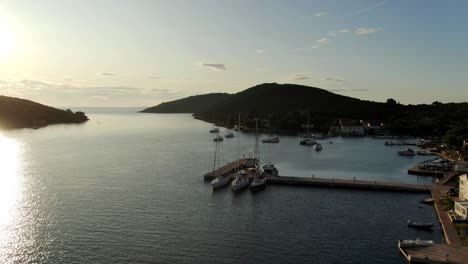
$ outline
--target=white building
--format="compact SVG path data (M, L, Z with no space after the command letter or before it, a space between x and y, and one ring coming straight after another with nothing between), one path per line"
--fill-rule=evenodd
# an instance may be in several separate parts
M455 214L465 220L467 220L468 218L468 201L459 201L458 203L456 200L454 204Z
M366 133L365 129L360 122L351 120L340 120L340 134L344 136L364 136Z
M462 200L468 200L468 183L467 174L465 174L459 177L459 199Z

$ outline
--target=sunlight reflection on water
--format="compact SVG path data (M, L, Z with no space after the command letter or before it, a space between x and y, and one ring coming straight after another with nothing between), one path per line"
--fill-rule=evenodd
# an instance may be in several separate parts
M17 215L17 204L21 194L20 189L20 182L19 177L21 166L21 147L18 141L6 137L0 134L0 252L8 248L11 241L11 226L14 221L15 215Z

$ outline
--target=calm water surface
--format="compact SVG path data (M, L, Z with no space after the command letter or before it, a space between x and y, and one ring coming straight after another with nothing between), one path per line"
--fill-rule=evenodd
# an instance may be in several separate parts
M307 263L405 263L399 254L396 245L398 239L415 238L443 241L439 226L431 233L406 228L406 219L416 219L437 223L433 208L418 203L426 194L400 193L277 186L268 186L264 192L252 195L249 191L234 195L228 188L212 193L210 185L202 181L202 175L213 167L214 144L208 131L211 125L184 114L137 114L135 109L85 109L91 120L84 125L57 125L35 130L28 129L0 132L0 263ZM430 183L432 179L407 175L406 170L423 157L401 157L396 154L397 148L383 146L383 141L366 138L335 138L323 141L323 151L318 153L309 147L299 146L297 137L282 137L279 144L261 145L261 160L274 162L282 175L310 176L334 178L349 178L418 183ZM221 146L221 159L226 162L236 158L236 139L225 139ZM240 138L242 153L247 154L253 149L254 135L242 134Z

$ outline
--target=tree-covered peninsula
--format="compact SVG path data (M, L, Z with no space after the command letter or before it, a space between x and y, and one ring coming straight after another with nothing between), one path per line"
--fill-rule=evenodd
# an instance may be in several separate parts
M70 110L62 110L27 100L18 98L4 96L0 96L0 129L31 128L37 128L52 124L59 124L63 123L70 124L74 123L74 124L86 122L89 118L82 112L73 112Z
M389 99L385 102L378 102L362 100L333 93L320 88L291 84L264 83L234 94L208 94L189 97L170 102L166 102L142 111L148 113L193 113L195 118L214 123L222 126L233 127L237 122L238 115L240 114L247 119L259 118L269 120L272 128L285 131L301 131L308 117L315 130L326 132L337 120L346 120L367 121L384 125L385 129L397 134L408 134L425 136L430 135L443 135L451 129L468 124L468 103L445 103L435 102L430 104L408 105L399 104L395 99ZM254 122L247 122L243 124L252 127Z

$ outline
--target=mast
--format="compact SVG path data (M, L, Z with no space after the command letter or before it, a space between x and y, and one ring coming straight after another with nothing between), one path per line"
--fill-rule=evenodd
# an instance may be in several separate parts
M239 112L238 118L237 135L237 163L238 161L237 171L240 171L240 131L241 119L240 114Z
M255 119L256 121L255 143L254 155L254 159L257 163L258 159L258 119Z
M217 141L215 141L215 151L214 155L213 172L213 177L215 177L215 173L217 160L219 160L219 144L218 146L219 142Z

